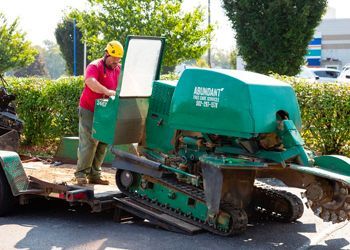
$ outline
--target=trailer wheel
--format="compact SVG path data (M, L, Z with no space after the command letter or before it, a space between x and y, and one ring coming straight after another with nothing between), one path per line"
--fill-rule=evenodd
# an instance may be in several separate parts
M12 194L9 184L2 169L0 169L0 216L3 216L10 212L13 207L14 207L15 203L15 198Z

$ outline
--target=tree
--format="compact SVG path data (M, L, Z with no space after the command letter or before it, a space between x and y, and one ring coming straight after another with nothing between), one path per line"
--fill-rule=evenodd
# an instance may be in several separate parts
M216 48L212 49L212 54L211 59L212 67L217 68L230 69L232 68L231 61L231 52L224 50Z
M237 45L239 53L243 58L247 64L246 69L262 73L269 73L270 71L285 75L296 75L304 61L304 57L307 53L307 49L308 43L312 38L315 28L319 23L327 5L327 0L223 0L223 6L236 32Z
M209 68L209 66L206 60L207 59L201 58L200 58L196 60L194 66L195 64L195 67L205 68Z
M45 40L44 42L45 48L43 51L43 56L45 63L47 69L49 74L52 79L56 79L58 78L64 74L66 69L65 65L65 61L63 58L58 45L49 40Z
M35 59L35 57L38 52L32 47L30 42L25 40L25 33L20 32L18 29L18 18L12 24L8 24L7 20L4 15L0 11L0 76L6 71L31 64Z
M230 64L233 69L237 69L237 53L236 49L233 49L230 54Z
M28 77L33 76L48 77L49 74L48 73L44 60L43 55L43 49L39 47L37 47L37 49L39 52L40 53L36 55L35 58L34 62L27 66L18 69L13 72L13 75L17 77Z
M141 0L137 1L123 0L88 0L91 6L90 12L80 12L76 10L69 15L77 19L78 25L83 32L84 38L91 47L90 54L91 58L100 57L107 42L111 40L118 40L124 43L128 35L161 36L166 37L166 51L163 62L165 66L172 67L184 61L195 58L199 58L208 48L211 38L212 26L207 27L203 27L204 15L203 11L199 7L190 13L182 13L181 8L182 0Z
M70 17L65 17L61 23L59 23L55 31L55 36L61 52L64 59L66 63L66 68L69 74L73 76L74 66L74 36L73 19L69 18ZM76 65L77 75L84 75L84 44L82 40L82 33L80 29L76 26Z

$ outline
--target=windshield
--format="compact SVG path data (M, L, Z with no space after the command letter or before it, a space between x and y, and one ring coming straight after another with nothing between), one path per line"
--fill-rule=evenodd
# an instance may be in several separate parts
M334 71L314 71L315 74L320 77L327 78L337 78L339 76L340 72Z
M127 54L124 62L122 83L120 95L122 97L147 97L151 95L153 82L155 79L162 50L162 40L143 38L145 39L130 39L127 50Z

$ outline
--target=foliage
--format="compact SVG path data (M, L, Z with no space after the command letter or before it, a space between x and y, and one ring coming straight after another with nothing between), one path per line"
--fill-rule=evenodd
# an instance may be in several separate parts
M74 74L74 25L73 20L66 16L61 23L59 23L55 31L55 36L61 52L66 62L66 68L69 74L72 75ZM84 44L82 40L82 33L80 28L76 27L76 71L77 75L84 75Z
M31 43L25 40L25 34L18 30L18 18L12 24L8 24L7 20L4 15L0 11L0 74L1 75L6 71L31 64L35 60L35 56L38 52L33 48L31 47Z
M45 40L44 43L45 47L42 53L48 73L52 79L56 79L63 75L65 72L65 61L63 58L62 53L61 53L58 45L48 40Z
M161 80L167 80L171 81L173 80L177 80L179 79L179 75L173 72L172 72L168 74L164 74L160 76Z
M305 81L291 77L290 78L274 76L292 84L296 92L302 116L303 124L302 136L308 146L312 149L325 154L343 154L350 157L350 84L324 83L315 83L311 84Z
M321 17L327 6L327 0L227 0L223 0L223 5L227 15L236 31L236 36L239 53L243 58L247 64L245 69L265 74L273 72L283 75L296 75L304 61L304 57L307 53L308 42L312 39L315 27L319 24Z
M195 67L205 68L209 68L209 66L206 60L207 59L202 58L198 58L200 59L197 59L195 63Z
M220 49L214 49L212 50L211 63L212 67L215 68L231 69L232 68L231 61L231 53L227 51Z
M111 40L118 40L124 45L127 35L158 36L165 37L167 42L166 46L166 50L163 62L163 66L172 68L182 62L193 58L197 59L207 50L211 38L212 26L207 27L203 27L204 15L202 10L198 8L191 12L185 14L181 10L181 6L182 0L156 0L152 1L148 0L133 1L125 0L88 0L91 6L88 12L73 11L70 16L77 19L78 25L83 32L84 38L91 47L90 54L90 58L100 57L107 42Z
M237 52L235 49L231 51L230 56L230 64L233 69L237 69Z
M46 77L49 75L44 61L43 55L43 51L41 48L37 48L39 52L40 53L36 55L35 58L34 62L29 65L25 67L21 68L18 69L13 72L13 75L17 77L26 77L35 76L42 77Z
M28 66L20 68L11 72L6 72L11 75L18 77L29 77L34 76L45 77L49 77L55 79L59 78L61 76L65 73L65 62L59 49L58 45L48 40L44 41L45 48L37 46L35 47L39 53L35 57L35 61Z
M50 143L61 136L68 135L78 135L78 119L77 110L79 97L83 87L83 77L72 77L70 78L62 78L54 81L41 78L7 78L9 92L17 96L16 102L18 115L24 121L23 144L28 145L40 145L44 143Z

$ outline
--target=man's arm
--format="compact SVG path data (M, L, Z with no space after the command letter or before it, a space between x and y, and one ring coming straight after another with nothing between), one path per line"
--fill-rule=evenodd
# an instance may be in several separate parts
M95 78L92 77L85 80L85 84L93 91L97 93L102 94L108 96L114 96L116 95L116 91L107 89L107 88L98 82Z

